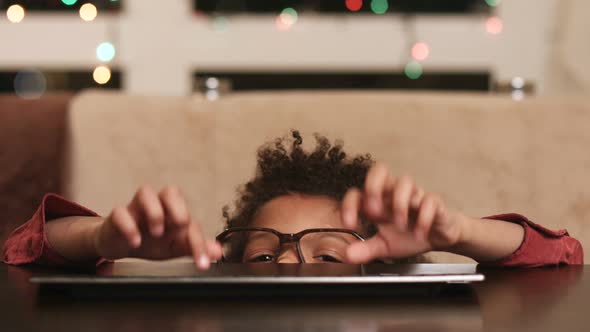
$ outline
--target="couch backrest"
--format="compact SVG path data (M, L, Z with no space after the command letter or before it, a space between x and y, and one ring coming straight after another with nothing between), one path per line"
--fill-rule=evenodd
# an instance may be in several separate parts
M195 216L203 222L206 233L213 234L222 228L221 207L235 199L235 189L254 174L255 154L258 147L278 136L288 135L291 128L300 129L308 146L312 146L314 132L344 140L346 150L352 154L370 152L376 159L386 162L395 174L410 174L428 190L440 193L450 206L474 216L484 216L497 213L519 212L551 228L566 228L586 246L590 247L590 155L587 151L590 140L590 99L533 98L518 102L507 98L487 95L372 92L301 92L234 94L213 102L191 98L132 97L111 93L86 92L75 99L70 112L70 139L68 195L106 215L116 205L126 203L139 185L145 182L160 187L167 183L179 184L186 193Z

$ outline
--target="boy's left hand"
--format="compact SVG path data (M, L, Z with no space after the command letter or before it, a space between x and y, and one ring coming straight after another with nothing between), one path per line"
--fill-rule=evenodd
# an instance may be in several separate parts
M342 222L345 227L352 229L358 228L360 222L359 217L377 225L378 233L370 239L350 245L347 252L349 263L367 263L379 258L403 258L413 256L433 250L446 250L457 244L462 236L464 219L458 214L450 213L440 198L419 188L410 177L393 177L384 165L378 163L369 170L363 191L356 188L350 189L343 199L341 210Z

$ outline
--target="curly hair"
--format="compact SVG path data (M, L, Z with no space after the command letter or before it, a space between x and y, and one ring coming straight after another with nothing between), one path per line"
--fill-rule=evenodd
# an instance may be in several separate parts
M309 195L326 196L338 201L342 200L347 190L353 187L363 188L368 171L374 163L369 154L359 155L349 159L343 149L342 141L335 141L333 145L327 138L315 133L316 146L313 151L307 152L302 148L303 140L299 131L291 130L292 140L282 137L264 145L258 150L256 174L254 178L241 187L238 191L239 197L235 202L235 209L230 217L229 206L224 206L223 215L226 220L226 227L248 226L253 220L256 214L263 205L273 199L281 196L295 193ZM375 230L369 225L365 225L362 232L369 236L375 234Z
M256 214L264 204L275 198L285 195L294 194L299 194L319 196L326 196L338 201L342 200L348 189L355 187L362 189L369 170L374 164L370 154L358 155L350 159L343 150L343 145L342 141L335 141L333 145L327 138L318 134L314 134L316 145L315 149L309 153L302 149L303 140L298 130L291 130L292 141L284 137L278 138L273 142L265 144L258 150L256 174L254 178L241 187L238 191L239 198L235 202L235 208L231 216L227 205L223 209L223 215L226 221L226 228L249 226L253 221ZM386 260L392 263L427 263L431 261L422 255L392 260ZM361 221L361 234L366 237L370 237L378 233L375 225L369 222ZM374 262L384 262L382 259Z

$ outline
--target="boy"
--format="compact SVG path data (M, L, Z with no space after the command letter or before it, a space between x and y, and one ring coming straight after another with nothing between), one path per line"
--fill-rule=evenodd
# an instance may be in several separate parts
M89 210L55 195L47 195L34 217L14 232L5 244L3 260L10 264L87 265L127 257L162 259L191 255L198 269L207 269L212 261L265 262L287 263L320 262L366 263L379 260L416 261L422 254L433 250L450 252L470 257L484 265L529 267L564 264L583 264L583 251L580 243L569 236L565 230L553 232L517 214L508 214L479 219L448 210L441 199L417 186L410 177L393 177L384 165L372 161L369 154L348 159L340 144L332 145L326 138L316 135L317 147L309 153L302 149L302 136L293 130L291 147L283 138L263 147L258 152L257 174L240 191L232 216L225 208L226 231L218 236L218 241L204 238L197 221L191 217L181 192L176 187L168 187L158 193L148 187L140 188L128 206L115 208L107 218L100 217Z

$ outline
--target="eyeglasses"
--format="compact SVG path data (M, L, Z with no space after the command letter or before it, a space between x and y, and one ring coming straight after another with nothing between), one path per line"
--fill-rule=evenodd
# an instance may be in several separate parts
M285 234L269 228L251 227L233 227L222 232L216 238L223 246L223 262L242 263L253 263L276 262L281 252L282 247L287 244L294 244L301 263L323 263L327 262L340 263L344 261L346 249L351 243L365 240L361 235L354 231L346 229L330 228L323 228L307 229L294 234Z

